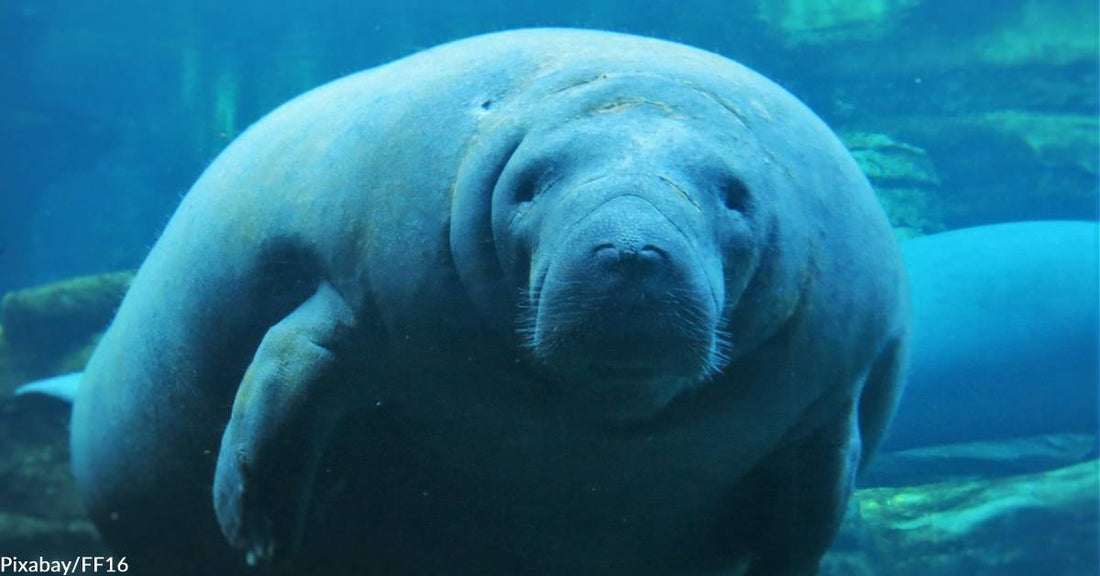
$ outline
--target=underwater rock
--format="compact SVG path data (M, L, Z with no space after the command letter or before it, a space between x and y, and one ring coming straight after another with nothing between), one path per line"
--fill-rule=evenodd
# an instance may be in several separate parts
M898 141L885 134L862 132L853 132L840 135L845 144L871 182L900 240L936 232L943 229L942 212L938 192L940 181L932 162L925 150L913 145Z
M68 436L69 406L43 397L6 397L0 398L0 461L0 513L56 520L74 520L84 517L84 511L75 493L70 467Z
M1020 110L1005 110L986 114L977 119L978 124L987 126L1007 137L1017 139L1033 152L1037 161L1046 167L1057 171L1074 170L1083 171L1095 178L1098 174L1097 159L1100 155L1100 119L1093 115L1050 114Z
M0 550L6 556L54 559L107 553L76 494L71 474L68 444L69 406L40 397L14 398L11 393L16 386L31 378L82 367L94 344L93 333L103 329L119 298L108 298L109 286L117 285L124 275L109 275L101 280L80 279L43 288L20 291L5 298L5 318L14 318L16 345L9 341L9 330L0 326L0 500ZM93 325L91 309L106 308L106 317L100 325ZM52 330L58 334L58 343L48 341Z
M1097 55L1099 41L1096 30L1096 3L1089 0L1026 0L1015 2L1016 6L1004 6L1006 13L1001 25L975 35L969 42L957 48L969 51L975 61L1004 66L1055 65L1094 61Z
M134 273L127 271L74 278L42 286L15 291L4 296L0 316L0 323L3 327L4 343L0 343L0 392L9 391L10 387L3 380L4 357L23 377L36 378L60 372L80 370L87 360L98 334L106 328L128 287Z
M942 222L948 228L1022 219L1095 219L1098 187L1097 62L1100 39L1096 33L1098 3L1086 0L1013 0L999 4L994 12L986 3L954 3L924 0L904 17L911 25L897 27L883 37L833 49L810 68L801 64L805 59L792 57L788 76L802 88L800 95L841 131L878 131L927 151L941 180L938 196ZM918 26L920 22L946 23L942 26Z
M13 556L27 560L42 557L47 560L60 559L70 560L78 556L105 556L109 553L101 541L92 523L86 519L72 520L53 520L0 512L0 548L6 556Z
M75 556L105 554L106 550L92 524L88 519L76 493L69 465L68 432L69 409L67 405L39 397L16 398L4 394L0 399L0 471L0 550L4 555L36 559L41 556L47 559L71 558Z
M860 487L887 487L910 486L939 482L984 477L999 477L1044 471L1072 465L1097 456L1097 436L1087 434L1052 434L1040 436L1000 441L973 442L920 448L879 454L859 479Z
M0 397L10 396L15 387L29 380L18 367L18 362L8 343L2 326L0 326Z
M910 25L890 28L890 34L872 38L864 37L861 44L843 50L835 49L815 62L812 69L803 68L795 75L805 86L816 79L822 89L846 95L847 109L854 119L864 118L868 126L882 126L883 115L902 113L949 119L955 114L1006 109L1094 112L1096 101L1096 63L1100 40L1096 31L1098 4L1091 0L1007 0L994 5L981 2L924 1L904 14ZM850 3L858 10L862 3Z
M923 149L896 140L885 134L857 132L842 135L844 142L868 177L876 183L925 187L938 186L940 182L932 163Z
M782 35L782 41L789 45L822 44L879 38L887 34L899 23L906 12L920 4L922 0L878 0L853 3L849 0L757 0L757 18Z
M944 183L941 194L944 221L953 228L984 221L1017 220L1020 214L1030 214L1029 219L1090 219L1095 217L1098 190L1096 183L1100 173L1100 121L1094 115L1035 112L1021 109L1011 109L941 117L916 117L894 120L896 132L911 141L920 142L936 162L936 168ZM1011 169L1012 178L1005 178L1005 169Z
M855 574L888 574L892 576L1031 576L1035 575L1072 576L1097 573L1098 531L1098 460L1043 473L994 479L976 479L902 488L876 488L857 491L835 547L824 563L820 576L851 576ZM848 571L853 566L872 569Z
M845 86L849 78L879 83L879 87L864 94L869 99L887 98L880 106L898 109L892 98L909 98L910 109L948 104L958 107L987 106L1040 94L1051 95L1066 87L1076 94L1095 94L1095 86L1071 71L1078 66L1091 66L1093 75L1100 41L1096 33L1097 4L1088 0L1012 0L1000 3L996 17L991 17L988 6L982 3L964 3L930 2L925 0L903 14L914 24L954 18L953 25L940 27L904 26L891 29L889 35L859 38L865 42L857 49L837 51L815 63L814 73L833 78L832 86ZM1032 86L1040 90L1034 93L996 93L1014 85ZM949 100L940 100L929 88L956 86ZM957 71L965 71L971 76L957 84L939 84L944 80L952 80ZM903 78L925 80L914 84L885 84ZM1043 76L1043 70L1062 70L1060 79ZM762 5L793 3L798 0L761 0ZM1062 108L1065 102L1047 101L1048 110ZM1016 71L1011 77L991 76L997 71ZM862 3L846 2L857 12L863 11ZM934 98L930 101L910 100L917 95ZM964 92L983 94L983 98L971 99ZM1056 80L1055 86L1040 86L1042 81ZM767 22L775 22L775 18L762 18Z

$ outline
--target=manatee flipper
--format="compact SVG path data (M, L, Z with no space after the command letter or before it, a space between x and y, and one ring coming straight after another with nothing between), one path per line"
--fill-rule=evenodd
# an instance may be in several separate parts
M746 526L752 532L743 536L751 548L751 561L745 576L809 576L817 572L819 561L832 542L843 518L854 483L861 456L861 442L857 424L857 410L849 407L844 417L833 421L769 458L764 467L756 471L749 480L750 507L752 501L767 503Z
M43 395L58 399L70 404L74 402L83 373L77 372L26 383L15 390L15 396L34 395Z
M244 551L250 565L286 560L299 544L316 468L336 424L355 403L336 376L341 364L339 350L348 343L354 322L352 310L327 282L316 293L267 332L245 374L236 394L231 418L223 436L216 469L214 492L215 510L224 535L233 546Z
M889 342L877 358L866 380L860 396L859 411L859 429L863 445L860 466L860 471L864 470L870 460L881 444L886 435L888 426L896 409L904 387L899 384L902 380L908 352L906 339L896 338Z

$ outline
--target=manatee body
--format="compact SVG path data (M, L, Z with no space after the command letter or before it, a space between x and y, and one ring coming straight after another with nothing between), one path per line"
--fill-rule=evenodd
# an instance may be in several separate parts
M907 241L901 246L913 288L913 342L906 394L883 448L890 450L1058 433L1095 433L1098 425L1098 363L1100 356L1100 261L1100 234L1096 222L1040 221L991 225L958 230Z
M710 53L663 41L593 31L531 30L483 36L440 47L318 88L284 105L245 132L205 171L184 200L142 267L88 368L73 416L73 466L85 503L106 539L136 570L229 573L254 565L324 574L743 574L777 576L812 573L835 532L857 471L882 437L899 391L907 328L903 267L886 221L857 165L823 123L788 93L744 67Z

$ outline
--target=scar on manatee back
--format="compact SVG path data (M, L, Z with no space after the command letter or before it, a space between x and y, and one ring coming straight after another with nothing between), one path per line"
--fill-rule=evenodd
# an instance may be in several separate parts
M575 81L551 92L554 95L601 81L617 77L636 76L661 79L671 81L696 92L730 112L743 127L748 128L748 121L746 115L737 105L715 93L688 80L671 78L656 74L641 74L637 73L625 74L615 74L601 73L595 76ZM680 117L673 108L664 103L639 99L621 103L623 104L609 103L598 108L594 113L613 113L626 108L625 104L637 105L647 103L663 108L670 116ZM765 120L771 121L770 115L758 105L753 106Z
M582 115L592 116L596 115L617 113L641 106L647 105L655 107L666 115L674 118L678 118L682 117L675 108L665 103L640 97L629 97L617 99L603 104L593 109L586 110Z
M607 79L609 74L605 73L600 73L592 77L586 78L575 81L552 91L551 94L559 94L566 91L599 81Z

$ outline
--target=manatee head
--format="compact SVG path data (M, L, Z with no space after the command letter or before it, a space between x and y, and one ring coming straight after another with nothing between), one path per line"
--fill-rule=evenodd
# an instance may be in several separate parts
M484 160L467 163L456 187L451 236L458 271L478 306L512 335L523 355L576 412L609 420L633 420L654 415L676 397L720 374L759 334L740 334L738 329L757 331L752 312L738 314L743 297L757 276L774 230L767 201L754 190L757 184L769 189L767 159L736 116L711 96L677 82L649 77L601 75L591 82L570 86L539 102L534 117L481 143Z

